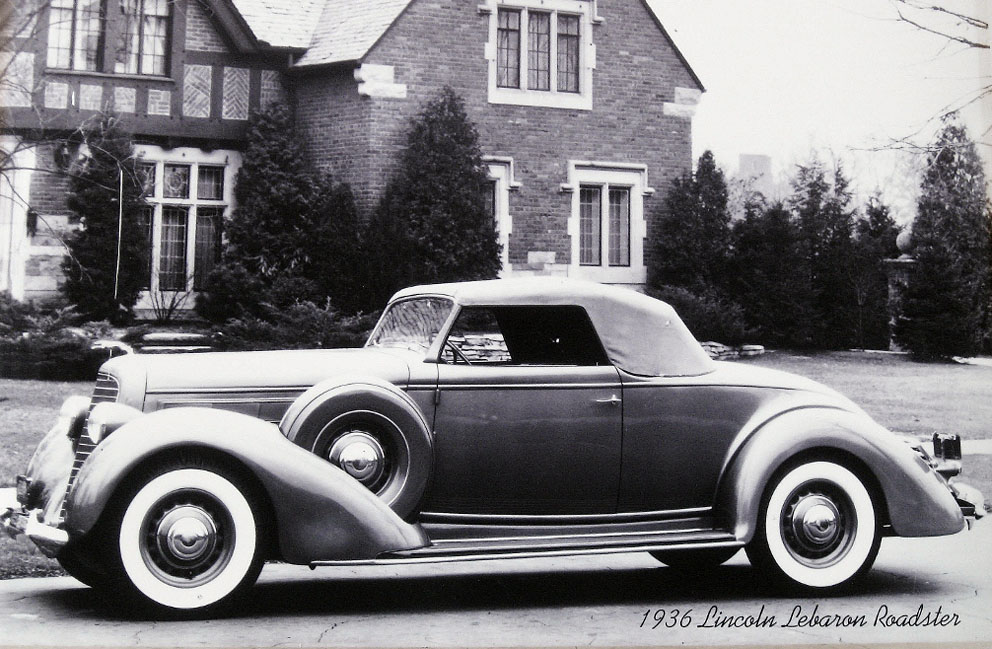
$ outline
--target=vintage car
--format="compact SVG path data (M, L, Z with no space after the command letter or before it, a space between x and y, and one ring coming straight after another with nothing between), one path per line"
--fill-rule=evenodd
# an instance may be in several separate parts
M633 291L580 281L527 279L421 286L395 294L363 349L121 356L102 366L91 398L72 397L40 445L3 514L8 531L24 532L79 580L168 612L213 613L253 584L265 559L314 566L420 562L644 551L675 568L715 567L744 547L752 564L785 582L818 592L842 589L870 568L884 536L951 535L985 512L979 492L946 479L960 470L960 439L937 435L932 454L882 428L850 400L814 381L745 364L713 362L669 305Z

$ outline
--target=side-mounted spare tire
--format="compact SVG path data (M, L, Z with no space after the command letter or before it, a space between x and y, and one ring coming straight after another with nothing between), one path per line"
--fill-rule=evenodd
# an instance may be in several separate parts
M409 396L392 384L376 378L359 377L350 379L335 379L320 383L303 393L287 410L280 424L280 429L289 440L327 460L347 473L382 499L402 518L409 518L418 511L430 479L433 461L433 446L428 425L418 407Z

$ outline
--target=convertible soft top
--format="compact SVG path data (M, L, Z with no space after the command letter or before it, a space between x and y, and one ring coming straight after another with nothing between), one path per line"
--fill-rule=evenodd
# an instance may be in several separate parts
M449 297L457 304L465 306L504 306L575 305L585 309L597 331L611 363L629 373L644 376L697 376L714 370L713 363L670 305L632 290L580 280L561 278L521 278L418 286L403 289L394 295L391 302L418 296L429 295Z

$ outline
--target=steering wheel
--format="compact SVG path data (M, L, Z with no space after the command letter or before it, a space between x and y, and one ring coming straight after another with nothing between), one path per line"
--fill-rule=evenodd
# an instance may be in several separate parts
M454 345L451 341L447 341L445 344L452 352L456 359L456 364L459 360L470 366L472 363L462 351Z

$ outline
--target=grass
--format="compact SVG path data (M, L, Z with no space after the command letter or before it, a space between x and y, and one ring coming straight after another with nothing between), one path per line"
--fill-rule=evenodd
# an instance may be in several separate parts
M0 379L0 433L3 437L3 451L0 455L0 487L10 487L16 485L16 475L24 471L37 444L55 421L59 408L66 397L75 394L89 394L93 388L90 382L72 383ZM42 555L30 541L23 537L12 540L0 532L0 578L31 576L43 576L63 574L57 562Z
M891 430L927 436L937 432L961 434L966 439L992 439L992 367L951 363L921 363L912 361L907 355L866 352L833 352L802 354L790 352L771 352L742 362L793 372L821 382L839 391L863 408L877 421Z
M921 364L900 355L848 352L815 353L770 352L741 362L793 372L822 382L847 395L889 429L926 436L935 431L959 433L970 439L992 438L992 367L951 364ZM17 473L23 472L36 445L54 421L63 400L71 394L88 394L92 388L91 383L61 383L0 379L0 433L4 439L0 461L0 487L14 486ZM55 561L45 557L26 539L11 540L0 533L0 578L63 574ZM970 455L965 458L964 479L988 496L992 494L992 455Z

